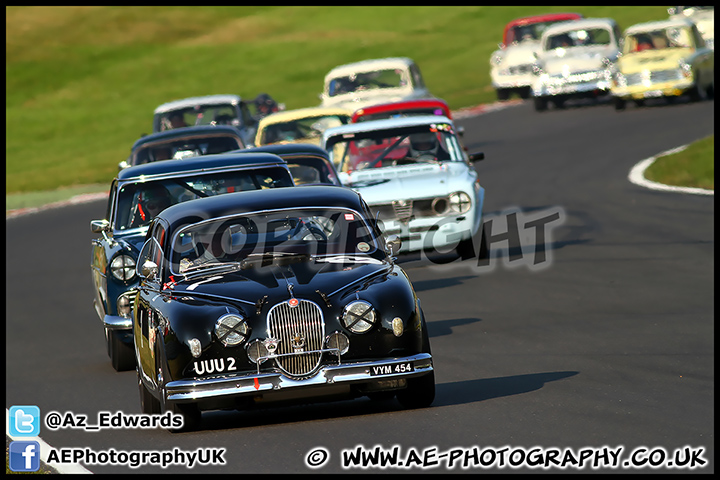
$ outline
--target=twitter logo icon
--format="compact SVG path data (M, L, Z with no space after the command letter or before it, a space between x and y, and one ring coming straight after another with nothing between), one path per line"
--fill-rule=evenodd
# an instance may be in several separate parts
M8 432L11 437L27 437L38 436L40 431L40 409L36 406L12 406L9 410Z

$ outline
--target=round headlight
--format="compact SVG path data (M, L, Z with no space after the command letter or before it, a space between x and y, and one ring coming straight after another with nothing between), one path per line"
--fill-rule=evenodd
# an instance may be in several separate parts
M248 338L250 329L249 327L242 317L234 314L227 314L220 317L217 321L215 327L215 333L218 339L226 346L234 346L238 345Z
M460 213L465 213L471 209L472 203L470 196L464 192L455 192L449 196L450 206L453 212Z
M377 322L377 315L372 305L366 301L358 300L347 305L343 311L342 320L344 326L354 333L363 333L368 331Z
M127 282L133 279L136 275L135 269L136 267L136 263L134 258L128 255L119 255L113 259L110 265L110 269L112 274L116 279Z

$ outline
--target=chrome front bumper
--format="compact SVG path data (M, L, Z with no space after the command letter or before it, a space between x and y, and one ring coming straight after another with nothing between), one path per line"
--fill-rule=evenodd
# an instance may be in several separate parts
M112 330L132 330L132 318L126 318L119 316L108 315L104 315L103 320L104 325L107 329Z
M167 401L181 403L194 402L202 400L221 397L254 396L272 392L299 390L310 387L349 385L355 383L372 382L403 379L424 375L433 371L432 355L423 353L407 357L391 358L368 362L347 363L323 366L311 377L303 379L291 379L279 373L251 373L203 379L170 381L165 385L163 395ZM372 375L373 367L377 369L391 365L408 363L413 362L413 372L391 372Z
M593 81L581 83L574 83L547 85L543 85L537 89L533 89L533 96L537 97L563 95L581 95L596 91L609 92L610 88L610 82L603 80L599 81Z

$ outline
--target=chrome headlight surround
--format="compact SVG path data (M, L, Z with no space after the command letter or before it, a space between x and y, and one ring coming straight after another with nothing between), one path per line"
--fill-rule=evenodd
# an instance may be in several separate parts
M343 355L348 351L349 347L349 339L343 332L335 331L326 338L326 342L327 348L332 350L330 353L333 355Z
M681 59L678 63L683 77L687 78L691 78L693 75L692 69L692 65L688 63L683 59Z
M627 80L625 76L622 72L618 71L614 71L612 79L615 86L622 88L627 87Z
M462 214L467 212L471 209L472 205L472 200L470 196L466 193L462 191L458 191L460 192L455 192L449 195L449 202L450 210L454 213L458 213Z
M132 280L136 277L136 261L132 256L124 254L119 254L110 262L110 269L112 276L116 279L124 282L128 282Z
M245 341L250 336L250 328L242 316L235 314L226 314L218 318L215 325L214 332L219 341L226 347L231 347L239 345Z
M378 321L378 316L373 306L369 302L361 300L355 300L345 306L341 320L344 327L354 333L364 333L370 330Z
M132 291L128 292L125 292L118 296L116 301L117 311L118 315L123 318L130 318L133 306L134 299L136 295L136 291Z

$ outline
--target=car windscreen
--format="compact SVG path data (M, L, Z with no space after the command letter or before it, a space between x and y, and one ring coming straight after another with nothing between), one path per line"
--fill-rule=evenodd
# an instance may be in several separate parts
M234 105L230 103L226 104L197 105L193 107L169 111L162 114L156 120L159 124L159 131L169 130L182 127L202 125L233 125L237 126L241 124L241 119L238 118L238 108Z
M132 165L138 165L151 162L169 159L178 159L193 156L222 153L243 148L243 144L239 137L228 135L216 135L204 137L194 137L158 143L153 143L140 146L133 154L132 159Z
M324 131L329 128L340 126L349 123L349 115L321 115L319 116L311 116L280 122L271 123L265 126L262 131L260 137L259 145L263 145L284 142L288 142L307 141L313 139L319 139Z
M118 231L147 226L157 213L163 209L175 204L194 199L228 193L251 190L293 186L293 181L288 171L282 167L263 167L254 169L235 170L200 174L197 173L159 180L126 182L119 187L115 204L115 211L113 228Z
M362 131L337 135L329 138L326 147L338 171L349 172L360 170L426 163L453 161L464 161L464 154L452 125L445 123L434 123L403 127Z
M212 219L184 227L175 233L169 255L172 273L187 274L204 269L229 267L238 269L261 268L273 265L311 261L315 262L332 261L332 257L360 257L356 262L384 260L386 254L380 247L378 232L358 212L349 209L332 207L306 207L249 213Z
M605 45L610 45L612 40L612 35L609 29L605 28L585 28L583 29L571 30L548 36L545 40L544 50L565 49L582 46Z
M375 71L356 73L345 76L339 76L332 79L328 84L328 95L331 97L344 94L369 90L391 88L398 88L407 86L407 81L402 69L384 69Z

